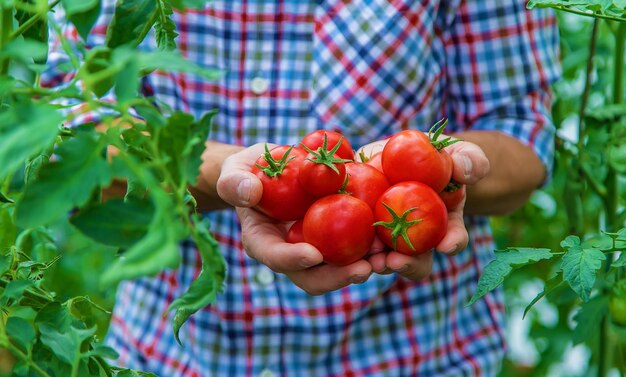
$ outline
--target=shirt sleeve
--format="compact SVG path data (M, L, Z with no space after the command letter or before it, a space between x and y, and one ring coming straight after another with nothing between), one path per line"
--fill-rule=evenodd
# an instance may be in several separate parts
M450 28L447 48L449 92L448 105L449 112L458 130L498 130L513 137L532 148L545 166L549 177L552 169L555 131L550 114L552 95L550 87L560 76L558 41L558 32L553 12L547 9L526 10L523 1L511 0L462 0Z

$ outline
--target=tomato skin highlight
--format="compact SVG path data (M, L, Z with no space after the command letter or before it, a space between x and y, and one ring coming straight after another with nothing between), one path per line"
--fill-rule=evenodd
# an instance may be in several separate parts
M375 237L375 230L373 226L374 216L369 206L364 202L354 197L343 194L334 194L319 199L310 207L303 219L303 228L304 240L317 248L324 257L324 261L328 264L341 266L350 264L364 257L370 249Z
M402 236L397 236L395 247L396 251L409 255L417 255L430 251L443 239L447 230L447 210L444 203L437 193L428 186L419 182L412 181L408 182L402 182L392 186L379 198L374 211L376 221L388 222L392 221L393 217L383 203L390 207L398 216L402 216L406 211L416 208L406 216L407 221L422 220L408 227L406 232L412 245L413 249L406 242ZM392 230L378 224L376 231L379 237L386 245L393 247Z
M314 162L315 158L309 153L304 161L303 161L299 171L298 179L304 191L315 197L320 197L337 193L344 183L346 175L345 163L335 163L334 165L338 172L336 172L326 165Z
M262 169L255 165L252 168L252 172L261 180L263 187L263 193L261 199L256 208L265 214L279 221L293 221L302 218L311 204L315 201L315 198L304 191L300 185L298 179L299 170L306 156L306 152L293 148L291 150L288 158L295 157L295 158L287 162L285 168L279 176L273 177L268 176ZM274 148L270 152L271 156L276 160L280 160L290 147L288 146L279 146ZM269 165L262 155L255 163L265 168Z
M346 164L346 172L348 176L348 180L345 189L346 193L366 202L373 210L379 197L391 186L384 174L369 164L353 162Z
M300 146L303 145L314 151L323 146L324 136L325 134L327 138L327 150L330 150L335 147L337 143L341 140L341 143L338 149L335 153L339 158L344 159L354 160L354 152L348 139L338 132L329 130L316 130L306 135L301 141Z
M428 135L420 131L414 130L404 130L391 137L384 147L382 154L382 167L385 174L392 184L407 181L416 181L424 183L431 187L435 192L441 192L449 182L452 176L453 164L452 158L444 149L438 150L432 145Z

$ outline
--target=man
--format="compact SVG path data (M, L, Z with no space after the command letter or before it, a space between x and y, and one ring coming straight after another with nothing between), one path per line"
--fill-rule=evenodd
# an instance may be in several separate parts
M546 10L526 11L522 2L511 0L394 1L216 0L202 10L176 15L179 47L186 57L202 65L223 68L228 72L219 82L209 83L185 74L152 73L145 82L157 98L173 107L198 115L212 108L219 108L204 156L200 184L193 190L209 218L228 265L227 285L215 304L195 314L181 332L184 349L175 343L168 317L161 316L173 298L183 293L198 271L198 256L192 245L182 245L183 264L178 270L121 285L107 341L121 353L120 363L164 376L425 376L496 375L504 354L502 294L497 290L469 308L465 306L475 290L480 271L491 258L494 247L486 215L508 213L524 203L532 191L546 179L552 156L553 128L549 119L550 85L558 76L557 35L553 18ZM380 149L384 138L407 127L425 130L443 116L451 119L447 131L464 140L448 148L455 162L454 179L469 185L466 205L451 212L447 235L434 252L414 259L394 252L373 253L366 259L341 268L323 265L318 251L310 245L284 243L284 224L276 224L252 208L262 194L259 181L248 171L265 143L296 144L304 134L319 128L339 128L352 144L370 150ZM112 1L103 1L104 15L98 24L106 24L112 13ZM96 32L91 42L98 43L103 37Z

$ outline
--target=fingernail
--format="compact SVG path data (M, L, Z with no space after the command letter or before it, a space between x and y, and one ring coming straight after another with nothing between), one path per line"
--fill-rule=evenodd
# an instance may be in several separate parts
M464 174L466 178L471 177L473 165L471 159L467 156L463 156L463 160Z
M300 261L300 266L304 268L309 268L319 264L318 262L313 260L309 258L305 258Z
M242 204L246 204L249 203L250 199L251 191L251 182L250 178L244 178L239 184L237 189L237 193L239 197L239 198L242 202Z
M446 250L446 254L451 254L457 251L458 245L455 245L447 251Z

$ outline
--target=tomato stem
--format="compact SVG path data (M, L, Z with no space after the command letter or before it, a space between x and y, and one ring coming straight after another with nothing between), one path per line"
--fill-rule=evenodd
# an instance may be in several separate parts
M373 226L384 226L384 227L392 230L391 236L394 250L396 250L397 240L398 236L402 236L405 241L412 251L416 251L408 236L407 231L411 226L423 221L422 219L407 221L407 216L418 208L414 207L407 210L400 216L390 207L386 203L382 202L382 204L392 216L392 220L388 222L379 221L374 223Z
M307 147L306 145L302 144L302 147L314 158L308 158L306 159L315 163L322 164L332 169L335 173L339 175L340 173L335 164L340 163L350 162L352 160L336 158L335 154L339 148L344 137L341 137L335 146L330 150L327 149L327 136L325 133L322 147L318 148L316 152Z
M441 140L438 140L448 123L448 118L443 118L436 123L429 129L428 135L432 145L438 150L440 150L448 146L461 141L460 139L454 139L451 137L447 137Z
M294 146L289 147L280 160L276 160L271 154L268 148L267 144L265 144L265 153L263 154L263 158L269 166L265 167L259 164L256 164L257 167L264 172L267 176L272 177L276 177L281 175L289 162L296 158L295 156L288 159L290 153Z

